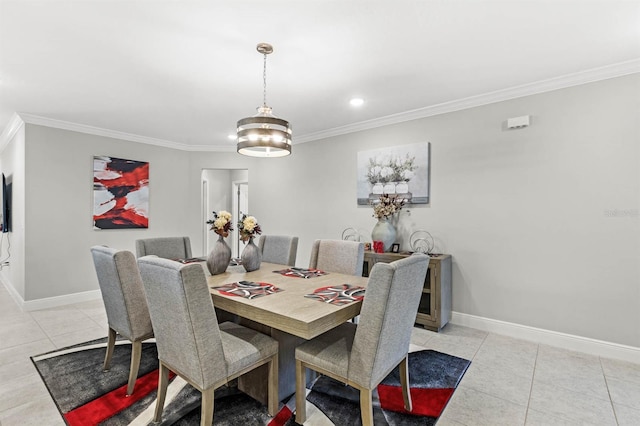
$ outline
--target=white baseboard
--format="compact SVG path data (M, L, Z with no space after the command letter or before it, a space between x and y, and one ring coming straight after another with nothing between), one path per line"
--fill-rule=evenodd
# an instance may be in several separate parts
M65 295L39 299L29 301L25 301L12 285L7 280L0 277L0 280L3 284L19 307L26 311L31 311L50 308L88 301L101 299L102 297L100 290L96 290L76 293Z
M487 318L456 312L452 312L451 323L489 332L548 345L608 358L640 363L640 348L558 332Z
M23 302L23 309L27 311L31 311L67 305L82 302L101 299L102 297L100 290L94 290L92 291L80 292L71 294L40 299Z

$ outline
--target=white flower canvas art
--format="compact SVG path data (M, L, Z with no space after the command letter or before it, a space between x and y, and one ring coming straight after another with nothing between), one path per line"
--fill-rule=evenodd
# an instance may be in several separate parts
M418 144L403 145L358 152L357 159L357 205L368 205L375 202L383 194L394 194L405 200L405 204L429 204L430 174L430 143L416 143Z

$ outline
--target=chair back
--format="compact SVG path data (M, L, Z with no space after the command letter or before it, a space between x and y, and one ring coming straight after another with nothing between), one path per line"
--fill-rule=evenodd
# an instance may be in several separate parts
M326 271L353 275L362 276L364 256L364 243L360 242L343 240L316 240L313 245L310 260L309 267Z
M128 339L134 341L152 334L152 327L143 287L142 281L134 255L130 251L118 250L103 246L93 246L91 251L98 280L107 316L109 327Z
M262 261L270 263L282 264L289 266L294 266L296 261L298 241L298 237L273 235L262 235L258 241L258 247L262 254Z
M154 255L162 258L171 259L184 259L191 258L192 256L191 246L189 237L162 237L136 240L136 253L138 258L149 255Z
M138 258L138 263L143 282L156 340L159 360L180 374L202 390L207 389L227 377L227 369L219 327L203 268L200 264L181 264L177 262L152 256Z
M422 254L415 254L391 263L376 263L372 269L366 291L350 357L348 378L356 383L369 389L376 385L406 356L429 263L429 256Z

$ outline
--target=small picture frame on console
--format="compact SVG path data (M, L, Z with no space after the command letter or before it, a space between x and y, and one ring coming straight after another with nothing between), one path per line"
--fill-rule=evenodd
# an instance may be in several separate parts
M400 245L398 243L394 243L392 246L391 251L393 253L399 253L399 251Z

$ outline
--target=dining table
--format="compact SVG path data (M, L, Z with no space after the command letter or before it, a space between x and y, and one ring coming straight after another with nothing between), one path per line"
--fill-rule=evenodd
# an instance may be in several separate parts
M223 274L211 275L205 270L214 306L219 316L233 319L243 325L256 329L273 337L279 344L279 401L295 393L295 347L302 343L336 327L358 315L362 304L362 297L369 278L339 273L313 270L263 262L258 270L246 272L241 265L229 266ZM239 389L261 401L266 401L267 384L265 367L243 375L238 381ZM253 293L246 288L258 288Z

